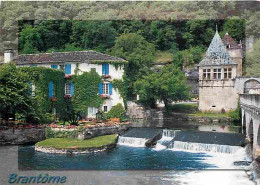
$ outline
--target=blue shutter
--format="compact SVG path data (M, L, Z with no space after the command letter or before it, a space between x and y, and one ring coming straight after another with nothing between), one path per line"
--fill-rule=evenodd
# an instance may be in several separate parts
M106 75L110 74L109 73L109 64L106 64Z
M71 74L71 64L66 64L65 67L65 74Z
M59 67L56 65L51 65L51 68L56 69Z
M109 95L112 95L112 83L109 83Z
M102 92L102 83L99 83L99 93L101 96Z
M106 64L103 63L102 66L102 75L105 75L106 73Z
M71 83L71 96L75 95L74 94L74 83Z
M49 82L49 97L53 97L53 82Z

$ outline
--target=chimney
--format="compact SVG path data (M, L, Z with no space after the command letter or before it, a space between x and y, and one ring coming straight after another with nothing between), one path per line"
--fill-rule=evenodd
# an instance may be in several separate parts
M4 56L4 63L8 63L13 60L14 54L13 49L7 49L6 51L5 49Z

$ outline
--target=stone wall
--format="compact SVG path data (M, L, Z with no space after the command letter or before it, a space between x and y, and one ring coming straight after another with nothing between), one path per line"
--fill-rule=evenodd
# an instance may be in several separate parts
M212 86L208 86L200 87L199 92L199 109L202 111L214 111L219 112L223 109L226 111L228 111L236 109L238 100L238 95L233 86L227 86L219 84L219 85Z
M5 144L13 144L15 145L20 144L35 143L40 141L45 140L45 128L32 128L30 129L16 129L0 130L0 144L4 145Z

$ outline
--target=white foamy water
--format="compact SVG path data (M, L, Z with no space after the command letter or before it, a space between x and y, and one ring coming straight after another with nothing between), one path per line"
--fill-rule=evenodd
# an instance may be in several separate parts
M192 171L176 173L177 172L172 172L172 175L168 175L167 177L162 177L161 180L171 182L171 184L175 184L177 182L176 184L186 185L255 185L255 183L249 179L245 172L246 171L227 171L213 170L209 170L207 171Z
M158 150L157 151L166 149L170 141L174 139L175 137L177 132L179 132L179 130L170 130L164 129L162 134L162 138L159 140L158 140L154 149L154 150Z
M203 152L226 153L232 154L237 152L237 151L242 148L239 146L219 145L215 144L195 143L187 142L178 141L174 141L174 142L169 148L175 149L179 149L191 151Z
M118 141L118 145L121 145L135 147L145 147L145 144L148 140L149 139L141 138L127 137L119 136Z

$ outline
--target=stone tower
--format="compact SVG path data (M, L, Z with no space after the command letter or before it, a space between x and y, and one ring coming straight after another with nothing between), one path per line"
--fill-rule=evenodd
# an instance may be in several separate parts
M199 70L199 109L202 111L213 111L218 112L223 111L227 111L237 108L237 103L238 95L234 88L234 81L237 74L238 63L234 61L231 56L219 35L217 30L206 53L202 61L198 64Z
M242 64L243 54L241 40L239 44L237 44L231 36L227 33L226 33L222 40L232 59L232 60L238 64L237 69L237 76L242 76Z

